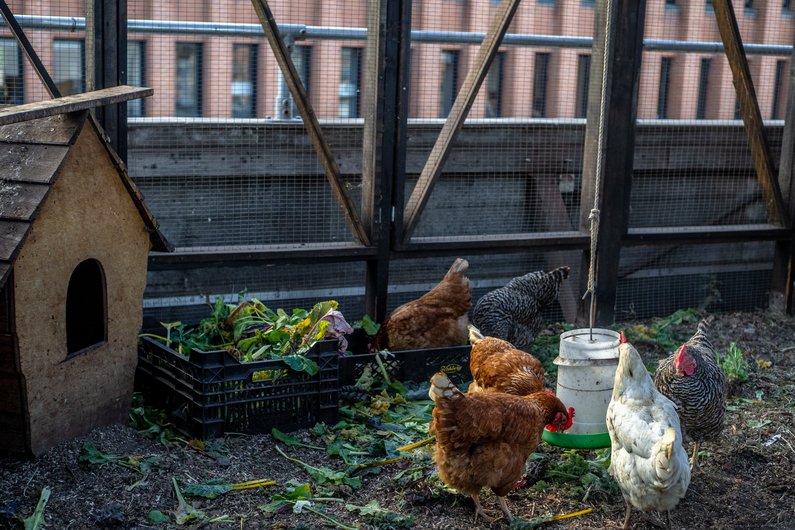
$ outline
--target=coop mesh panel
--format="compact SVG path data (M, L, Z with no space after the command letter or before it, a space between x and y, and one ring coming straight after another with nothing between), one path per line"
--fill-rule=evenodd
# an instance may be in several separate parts
M723 53L705 53L699 50L675 51L668 49L650 50L648 45L642 57L635 164L631 204L630 227L707 225L712 226L767 223L770 218L756 175L728 60ZM784 115L788 88L789 51L759 53L759 45L791 45L795 26L790 12L779 2L734 2L739 29L748 55L748 62L767 136L773 164L778 165ZM645 41L678 40L722 43L712 2L649 2L647 6ZM681 31L683 27L689 28L684 37Z
M726 54L691 50L651 49L650 43L668 40L722 44L715 13L709 2L649 2L647 8L644 34L647 45L642 55L636 134L636 148L629 221L630 228L697 226L757 225L773 222L757 178ZM623 249L616 312L618 319L664 314L683 307L699 307L711 310L752 309L768 305L774 243L749 243L729 245L702 244L671 247ZM789 48L765 49L764 45L792 45L795 21L781 2L733 2L765 130L775 179L777 175L790 66Z
M684 308L695 308L710 312L737 310L752 310L768 307L775 242L751 242L731 244L708 244L650 247L631 247L622 250L619 269L619 279L615 309L617 321L665 315Z
M73 25L73 18L83 19L85 13L83 0L62 0L64 1L35 2L9 1L9 7L26 33L28 39L62 95L82 93L86 88L85 63L85 36L84 25ZM13 105L51 99L49 94L20 48L4 20L0 16L0 105Z
M151 2L129 0L128 84L154 87L154 97L129 102L129 169L165 235L180 250L303 245L346 245L354 241L249 0ZM481 235L487 237L578 229L581 206L580 196L588 78L599 57L590 58L596 2L538 2L522 2L430 196L413 236L427 241ZM770 221L738 110L728 62L721 53L646 48L642 55L635 162L629 221L630 228L763 224ZM365 36L367 1L269 1L281 29L356 210L361 206L362 126L367 100L368 53ZM732 309L764 306L768 296L773 243L624 248L616 309L618 318L666 313L688 305ZM412 4L408 138L404 198L407 203L459 89L475 64L478 35L488 32L501 3L491 0L456 2L437 0ZM308 307L320 299L337 298L352 320L363 312L365 264L297 265L280 263L257 267L210 267L150 272L145 301L146 322L173 320L195 321L207 314L204 299L222 295L232 300L244 288L281 307ZM9 2L63 94L86 90L84 1ZM750 46L748 58L776 172L790 79L789 48L761 50ZM715 17L707 2L659 2L646 2L645 39L720 43ZM573 288L582 274L578 252L529 252L470 257L474 300L516 275L568 263L574 268L567 284ZM795 19L786 2L734 2L744 44L789 46L794 41ZM0 29L0 105L40 101L49 97L4 24ZM394 260L390 267L389 308L416 297L440 281L453 257ZM743 269L735 255L752 247L752 264ZM691 263L698 247L707 253L704 263Z
M148 283L144 305L144 329L159 328L159 322L181 321L185 323L196 323L210 314L211 305L221 296L229 303L235 303L242 298L248 299L256 298L272 309L281 308L288 312L295 308L310 309L316 302L333 299L339 302L339 309L350 323L360 319L364 313L364 293L365 264L360 263L286 264L280 263L269 263L260 265L238 266L216 266L183 270L151 270L148 275Z
M240 0L209 2L180 1L154 4L140 0L129 0L128 63L132 81L155 88L155 95L129 111L129 171L140 187L167 238L179 249L237 246L283 245L354 241L336 199L251 2ZM345 29L337 31L334 40L318 40L305 26L316 26L321 18L326 26L365 28L366 14L363 2L337 2L333 9L316 10L312 4L300 2L269 2L289 51L354 204L361 204L361 105L365 65L365 34L348 31L353 38L345 41ZM159 30L146 29L149 20L157 21Z
M565 7L581 14L577 17L566 17L554 2L522 2L475 98L464 125L453 146L429 197L413 236L430 241L442 237L531 233L577 229L584 122L591 51L588 42L581 48L562 47L565 38L592 36L594 8L584 3ZM411 195L442 127L467 76L476 70L479 43L472 43L473 36L488 34L502 5L496 1L475 2L418 2L413 4L409 99L409 133L405 198L409 213L420 197ZM542 46L538 37L553 41Z

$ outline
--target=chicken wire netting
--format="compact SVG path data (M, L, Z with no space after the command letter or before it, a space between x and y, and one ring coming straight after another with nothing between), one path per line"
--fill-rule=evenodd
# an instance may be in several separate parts
M413 235L427 241L449 237L503 235L578 229L579 175L581 171L594 10L589 3L521 2L504 39L491 64L424 209ZM414 2L412 8L412 39L410 61L408 147L406 155L406 186L403 194L410 209L418 198L411 195L442 127L468 75L477 70L480 42L491 29L506 2L484 1L469 2Z
M670 314L679 309L692 308L713 312L736 310L752 310L767 307L769 303L772 270L770 265L773 259L775 242L750 242L729 244L695 244L676 246L644 247L633 247L622 249L615 309L616 321L637 319Z
M728 60L719 47L722 42L712 2L673 1L647 3L638 103L634 170L629 219L630 230L657 227L724 227L734 225L764 225L773 221L761 191ZM684 307L706 307L710 309L748 309L768 306L774 247L773 243L748 243L744 244L713 244L622 249L616 308L617 319L662 314ZM733 4L764 126L775 178L777 174L789 82L791 46L795 32L795 22L788 2L744 1Z
M704 49L714 49L722 42L712 2L648 2L645 29L645 50L642 57L635 164L631 203L630 228L642 228L656 226L714 226L768 223L769 217L756 175L728 60L722 51L707 53ZM790 58L795 25L787 2L744 1L734 3L736 15L767 136L773 162L777 167L787 98Z
M128 55L130 83L154 87L154 97L129 106L129 171L140 187L167 237L177 248L278 245L327 242L348 242L354 240L330 185L250 0L163 2L129 0ZM352 29L366 27L365 2L336 2L333 9L315 9L314 3L274 1L269 4L333 155L355 204L360 204L361 130L361 104L365 43L363 34ZM339 27L332 40L314 38L310 26Z
M169 240L180 250L238 249L348 245L355 242L249 0L155 2L129 0L127 55L128 84L154 87L154 97L129 102L129 170ZM586 205L581 205L582 166L591 66L602 57L590 57L594 18L601 1L521 2L413 234L424 241L576 230ZM721 42L711 2L647 1L629 228L759 225L769 222L737 105L729 65L723 54L704 44ZM354 206L360 211L363 123L369 62L366 35L368 1L269 1ZM461 2L426 0L412 2L406 183L401 200L407 202L467 74L474 68L479 45L503 3L492 0ZM707 256L692 271L696 246L623 248L616 318L666 313L673 309L702 304L715 281L721 282L721 309L765 306L772 267L773 243L701 246ZM260 266L159 268L149 272L144 311L149 321L176 319L194 321L205 315L207 300L219 295L232 299L243 289L285 308L307 306L320 299L337 298L353 319L364 311L364 263L295 265L281 262ZM791 44L795 39L795 18L788 2L759 2L734 3L757 94L773 161L777 167L789 85ZM9 1L63 94L86 90L85 1ZM523 273L569 263L573 274L566 283L575 292L583 275L579 251L529 252L470 256L473 299ZM49 97L4 24L0 28L0 105L25 103ZM393 260L387 302L390 310L436 284L452 262L452 257ZM734 259L738 254L752 257L750 264Z

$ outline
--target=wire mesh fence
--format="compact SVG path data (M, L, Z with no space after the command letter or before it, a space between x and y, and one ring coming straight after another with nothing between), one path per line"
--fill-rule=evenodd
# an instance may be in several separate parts
M129 169L167 238L181 251L348 245L356 242L250 0L156 2L128 0L127 83L154 87L154 97L128 102ZM430 243L473 237L488 238L579 230L591 204L582 204L582 172L592 69L603 58L590 56L596 12L604 3L579 0L521 2L476 96L415 229L412 240ZM765 225L770 219L754 166L711 2L647 1L639 94L629 228ZM303 2L285 0L269 2L288 50L340 172L345 191L362 215L364 118L369 115L366 80L375 74L367 37L368 11L375 3L361 0ZM467 76L477 67L478 49L505 4L492 0L467 1L423 0L411 5L407 132L404 187L394 189L398 209L410 203L415 186ZM692 305L723 309L766 306L772 267L773 242L671 247L632 247L622 249L616 318L650 315ZM338 298L354 317L364 313L365 263L295 264L278 261L264 265L155 269L150 271L145 303L147 320L201 318L208 297L223 296L232 299L243 289L279 306L307 306L322 298ZM778 160L788 92L795 21L788 3L758 1L735 6L774 162ZM87 88L84 1L9 2L63 94L79 93ZM567 264L574 268L560 318L573 318L581 277L581 251L524 252L462 255L469 259L474 298L522 273ZM454 257L418 258L397 252L389 267L388 308L421 295L441 278ZM6 28L0 26L0 104L17 104L49 97ZM693 255L704 254L694 271Z

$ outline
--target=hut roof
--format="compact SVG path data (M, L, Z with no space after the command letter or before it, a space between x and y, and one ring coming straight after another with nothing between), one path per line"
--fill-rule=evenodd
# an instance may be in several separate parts
M149 232L153 250L170 251L172 247L161 233L157 222L144 203L143 198L127 172L126 166L110 145L101 127L89 112L91 107L141 96L129 95L152 89L125 87L109 89L0 110L0 287L4 284L15 260L51 188L58 178L67 155L83 129L88 125L101 138L119 177L134 203Z

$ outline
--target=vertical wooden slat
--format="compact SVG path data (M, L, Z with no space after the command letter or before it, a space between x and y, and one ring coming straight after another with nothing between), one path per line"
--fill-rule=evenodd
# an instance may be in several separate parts
M423 169L406 207L402 238L404 243L408 243L429 198L432 190L450 153L453 143L465 120L496 53L519 5L519 0L503 0L492 24L478 51L473 67L469 72L461 87L448 117Z
M606 0L599 0L596 8L585 143L584 147L580 228L585 231L589 230L588 216L594 204L596 165L597 161L601 88L608 91L605 111L607 126L604 132L604 156L599 193L601 201L598 205L600 212L595 276L596 280L596 305L595 324L608 325L614 321L621 242L627 231L635 142L635 128L646 1L642 0L613 0L614 7L612 55L607 65L607 86L601 87L602 79L606 8ZM585 292L589 267L589 253L585 252L582 259L581 292ZM580 323L587 323L589 303L580 303Z
M38 55L11 11L5 0L0 0L0 12L5 20L8 27L11 31L23 51L31 63L35 72L43 83L45 88L51 97L56 98L61 96L60 92L40 59Z
M407 124L408 52L410 46L411 0L380 0L371 3L368 22L367 77L364 105L365 110L363 177L364 218L371 239L377 248L376 258L367 260L365 306L366 313L380 323L386 316L392 229L395 225L392 220L394 190L398 174L404 173L406 128Z
M753 160L762 193L772 222L788 226L788 216L774 172L763 128L763 123L756 96L754 87L732 3L728 0L714 0L713 5L716 19L726 55L733 74L733 79L745 126L745 130L749 140Z
M778 178L779 186L782 191L783 199L787 206L792 236L789 241L780 241L776 243L771 290L773 294L773 299L771 305L785 311L789 314L795 313L795 291L793 284L795 280L795 255L795 226L791 223L795 217L795 179L792 174L795 169L795 52L790 57L789 87L786 110L785 123L782 139Z
M291 94L322 165L335 196L342 209L348 225L355 237L365 246L369 246L370 242L365 228L360 219L356 208L341 179L338 166L324 137L315 113L310 103L298 73L283 41L267 0L251 0Z
M88 0L86 4L86 87L88 91L125 85L127 81L127 0ZM123 161L127 163L127 107L126 102L94 109L95 116L116 152Z

